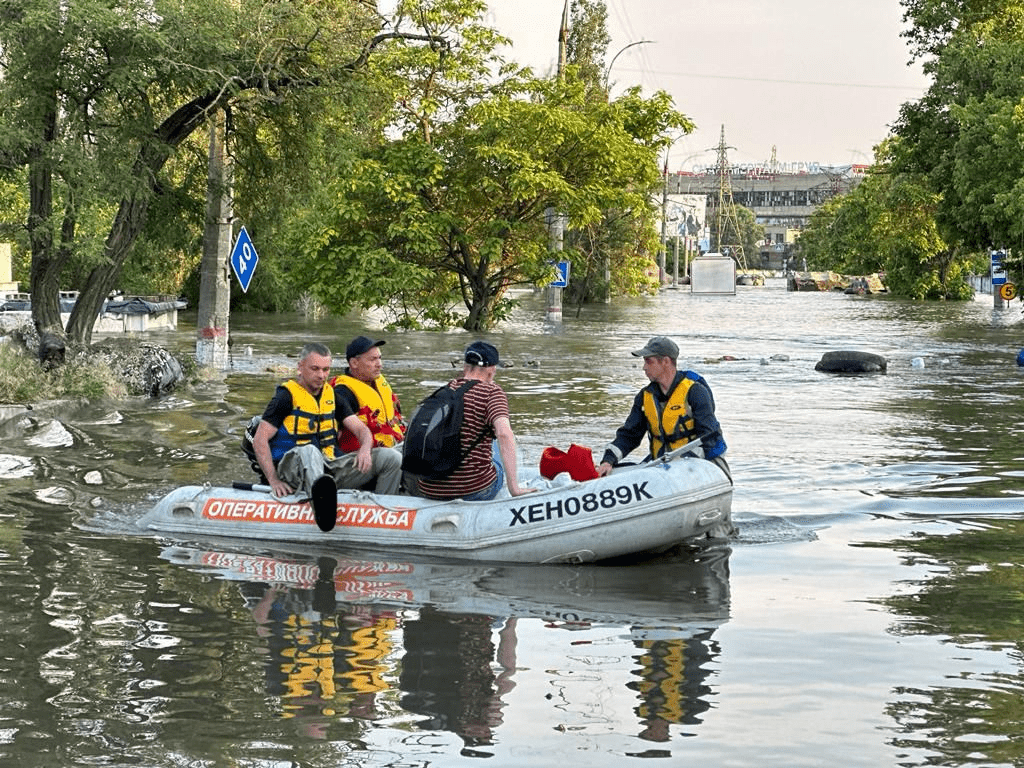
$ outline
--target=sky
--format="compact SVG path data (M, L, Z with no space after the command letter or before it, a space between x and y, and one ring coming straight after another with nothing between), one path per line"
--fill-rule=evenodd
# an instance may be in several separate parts
M731 165L769 163L774 150L776 162L795 168L800 164L841 165L872 162L873 148L887 136L902 103L922 97L928 83L918 63L910 64L910 51L900 33L905 29L899 0L606 0L610 41L607 60L612 97L637 84L647 96L661 89L672 95L676 108L698 125L695 131L676 140L667 153L669 171L692 170L697 164L714 165L723 127ZM558 36L564 0L489 0L486 21L514 43L502 54L542 75L556 71Z

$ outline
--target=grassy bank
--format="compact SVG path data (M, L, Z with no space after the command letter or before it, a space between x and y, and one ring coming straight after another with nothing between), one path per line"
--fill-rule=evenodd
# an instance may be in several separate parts
M106 360L92 356L79 356L50 371L44 371L37 360L12 344L0 344L0 404L26 404L44 400L81 398L96 399L107 397L119 398L127 395L127 388L124 383L111 369Z

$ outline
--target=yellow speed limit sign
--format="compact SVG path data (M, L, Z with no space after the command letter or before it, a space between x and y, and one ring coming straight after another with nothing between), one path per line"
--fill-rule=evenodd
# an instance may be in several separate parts
M999 294L1002 299L1009 301L1014 299L1017 295L1017 287L1012 283L1005 283L999 287Z

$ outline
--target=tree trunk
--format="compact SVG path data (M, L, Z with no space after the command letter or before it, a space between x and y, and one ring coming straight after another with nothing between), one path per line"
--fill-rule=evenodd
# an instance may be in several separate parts
M467 317L463 324L464 329L471 332L484 332L490 329L494 323L493 310L495 299L494 293L487 284L474 281L469 286L470 290L469 299L466 303L469 310Z
M65 339L59 304L59 279L62 263L54 251L53 230L53 174L51 162L47 155L55 137L57 121L55 98L48 103L47 113L43 119L43 134L38 145L31 150L28 165L30 207L27 226L31 252L30 287L32 318L39 340L39 360L47 368L61 364L65 358Z
M132 246L145 225L150 200L155 188L157 177L173 150L207 120L208 112L224 95L217 92L204 95L182 106L163 122L149 141L141 147L135 163L135 177L141 180L140 187L122 199L105 244L104 262L90 273L67 325L67 338L83 346L91 344L92 331L105 299L115 285L124 262L130 254Z
M73 309L67 325L67 339L84 347L91 343L92 332L105 300L118 279L122 265L129 254L132 246L144 226L149 204L149 193L140 191L129 198L123 199L105 244L104 251L105 258L102 264L91 271Z

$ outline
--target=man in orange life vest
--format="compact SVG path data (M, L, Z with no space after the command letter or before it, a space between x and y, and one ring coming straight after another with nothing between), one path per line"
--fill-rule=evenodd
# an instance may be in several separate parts
M335 391L339 426L338 447L342 455L335 476L340 487L353 488L362 486L372 478L376 479L375 492L383 494L398 494L401 483L401 443L406 432L399 401L381 372L382 362L380 347L387 342L372 340L365 336L358 336L349 343L346 349L347 367L344 373L330 380Z

